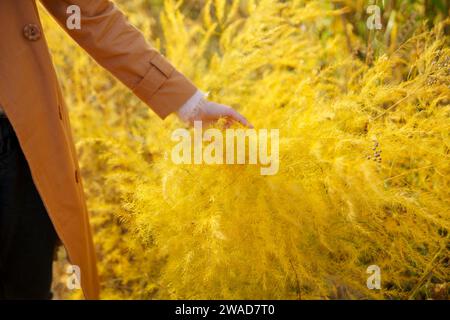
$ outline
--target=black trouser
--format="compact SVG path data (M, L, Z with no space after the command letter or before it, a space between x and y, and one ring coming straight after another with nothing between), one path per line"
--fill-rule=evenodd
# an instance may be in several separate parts
M32 180L30 170L13 129L7 118L0 117L0 299L51 299L52 265L57 236L41 199Z

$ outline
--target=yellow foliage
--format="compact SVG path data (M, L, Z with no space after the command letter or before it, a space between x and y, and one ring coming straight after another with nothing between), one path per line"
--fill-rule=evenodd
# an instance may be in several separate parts
M431 31L423 29L390 53L382 55L369 66L348 51L344 32L335 23L341 13L328 1L275 0L243 1L209 0L196 19L185 15L178 1L167 0L160 17L162 36L152 42L163 50L168 58L215 101L234 106L258 128L280 128L280 172L274 176L262 176L254 165L174 165L170 159L172 130L184 126L173 116L162 122L119 83L103 71L45 17L47 35L70 109L98 253L104 298L203 299L243 299L416 298L429 283L448 283L450 195L450 84L449 40L442 32L445 22ZM130 19L150 37L155 21L142 11L129 9ZM368 265L381 267L382 290L369 290L366 285Z

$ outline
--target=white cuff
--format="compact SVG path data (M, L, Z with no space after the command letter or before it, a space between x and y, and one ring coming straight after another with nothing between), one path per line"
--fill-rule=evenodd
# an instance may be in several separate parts
M177 114L180 119L186 122L189 122L192 118L198 111L197 107L205 96L206 96L204 93L199 90L197 90L195 94L177 111Z

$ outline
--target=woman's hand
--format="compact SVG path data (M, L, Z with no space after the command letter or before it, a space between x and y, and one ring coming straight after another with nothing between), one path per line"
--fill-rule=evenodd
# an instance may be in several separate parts
M178 116L184 121L192 125L196 121L202 121L202 124L206 126L215 122L222 118L226 119L226 126L229 126L235 122L238 122L247 127L254 128L247 119L232 108L228 106L209 101L201 93L194 95L178 112Z
M198 121L202 121L203 125L208 125L215 122L221 118L225 118L227 122L226 121L226 126L230 126L233 122L238 122L247 127L253 127L246 118L232 108L228 106L209 101L205 101L200 107L198 112L192 117L191 122Z

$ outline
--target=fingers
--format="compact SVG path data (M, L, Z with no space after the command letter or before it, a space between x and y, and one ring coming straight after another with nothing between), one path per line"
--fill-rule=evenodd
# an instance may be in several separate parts
M225 115L226 116L234 121L238 122L245 126L249 128L254 128L252 124L243 116L232 108L227 108L227 111Z
M208 101L208 103L203 106L200 111L196 120L202 120L206 125L206 122L211 123L215 122L222 117L226 118L225 127L230 127L234 122L238 122L245 126L249 128L253 128L253 125L243 116L232 108L228 106Z

